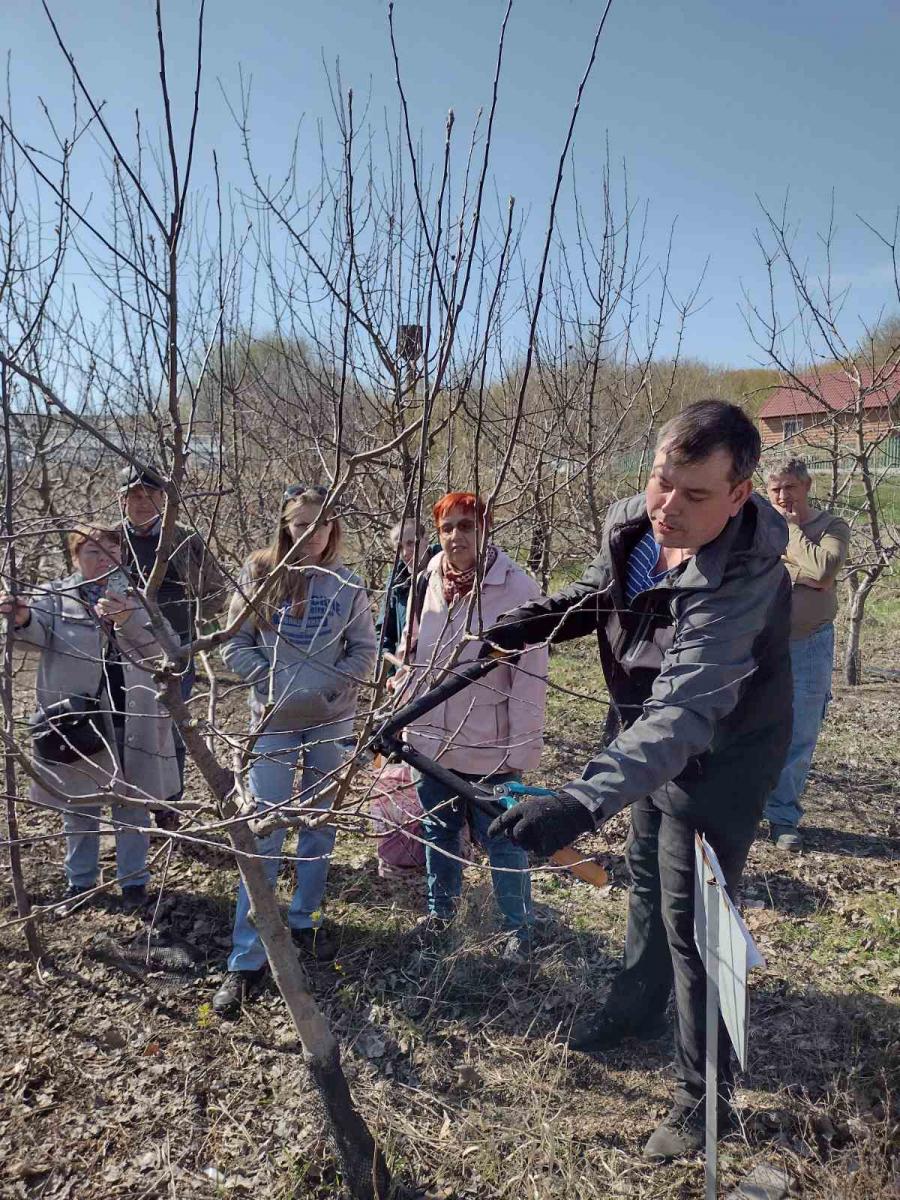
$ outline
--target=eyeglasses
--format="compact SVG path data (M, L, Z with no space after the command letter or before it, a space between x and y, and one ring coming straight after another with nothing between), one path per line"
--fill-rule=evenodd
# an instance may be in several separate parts
M321 485L312 485L301 483L287 487L283 493L283 500L286 501L307 493L311 493L324 498L328 493L328 488Z
M477 524L475 520L471 518L462 518L455 522L451 521L442 521L438 527L439 534L446 536L450 535L456 530L462 533L468 534L473 532L477 529Z

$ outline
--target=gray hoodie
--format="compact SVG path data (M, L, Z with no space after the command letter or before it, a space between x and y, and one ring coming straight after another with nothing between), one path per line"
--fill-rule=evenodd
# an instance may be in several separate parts
M367 680L375 661L377 644L368 596L360 578L341 564L308 569L308 592L303 616L297 620L283 611L276 614L271 624L261 624L254 612L223 647L222 658L229 669L252 685L249 701L253 725L260 724L267 704L272 706L266 729L274 732L307 729L354 718L356 710L358 687ZM237 615L255 588L249 565L245 564L229 609L229 622Z

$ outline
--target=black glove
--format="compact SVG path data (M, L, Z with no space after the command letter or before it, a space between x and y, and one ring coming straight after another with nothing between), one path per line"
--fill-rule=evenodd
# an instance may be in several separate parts
M530 798L514 805L493 821L488 830L490 837L506 834L516 845L542 856L549 856L571 843L580 835L594 829L594 822L588 807L564 791L551 796Z
M510 652L518 652L524 650L528 644L526 633L526 627L523 622L513 621L506 623L502 621L481 633L484 642L479 652L479 657L488 657L493 652L495 647Z

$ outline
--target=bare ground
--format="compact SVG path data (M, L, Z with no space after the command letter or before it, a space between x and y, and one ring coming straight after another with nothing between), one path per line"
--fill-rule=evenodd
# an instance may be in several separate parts
M372 841L342 834L329 886L329 913L342 933L336 963L311 969L313 985L340 1038L353 1091L401 1179L439 1197L639 1197L682 1200L702 1194L702 1159L654 1169L640 1160L641 1145L668 1106L671 1045L632 1046L604 1059L569 1053L555 1040L578 1013L598 1004L619 959L626 903L622 854L626 822L621 817L595 845L611 865L613 884L601 893L561 875L535 874L535 892L542 918L537 953L530 965L510 966L498 958L483 870L472 868L462 917L439 947L422 953L411 932L423 905L420 889L378 881ZM208 865L177 850L169 862L151 935L196 950L196 970L174 961L148 973L135 949L147 945L150 922L98 907L42 925L49 958L35 974L16 928L0 929L0 1196L86 1200L231 1196L326 1198L341 1194L296 1044L278 996L268 994L236 1023L219 1023L209 1005L228 948L234 873L227 864ZM898 811L897 683L887 680L837 692L807 797L806 852L797 858L779 855L762 836L753 847L744 888L745 916L769 964L752 981L750 1069L738 1094L743 1131L721 1143L722 1193L760 1160L778 1164L794 1178L797 1195L834 1200L881 1200L899 1193L900 818ZM595 737L602 709L555 691L545 777L558 781L579 769ZM60 894L62 845L52 838L26 846L28 884L39 903ZM583 693L596 688L595 661L587 647L554 658L555 681ZM53 822L23 810L29 834L53 833ZM13 917L8 881L3 882L2 920ZM111 845L104 850L104 872L114 874ZM154 877L162 884L165 843Z

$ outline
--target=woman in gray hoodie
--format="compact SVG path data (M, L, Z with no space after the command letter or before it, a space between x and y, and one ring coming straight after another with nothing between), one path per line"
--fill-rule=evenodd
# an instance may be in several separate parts
M248 682L254 757L249 772L250 790L261 810L284 804L327 808L331 803L326 790L344 761L356 710L358 689L371 672L377 654L371 606L363 582L341 563L342 525L333 511L322 511L325 488L302 486L286 491L277 535L270 546L253 554L244 567L228 616L231 623L265 581L275 575L272 586L221 651L227 667ZM321 907L335 835L333 824L300 831L297 844L296 888L287 919L296 945L321 960L334 957L335 946L321 923ZM264 947L248 919L249 903L243 884L239 889L228 972L212 1003L219 1015L230 1015L263 983L267 969ZM273 887L286 830L279 829L257 841ZM301 787L294 791L294 774L302 754Z

